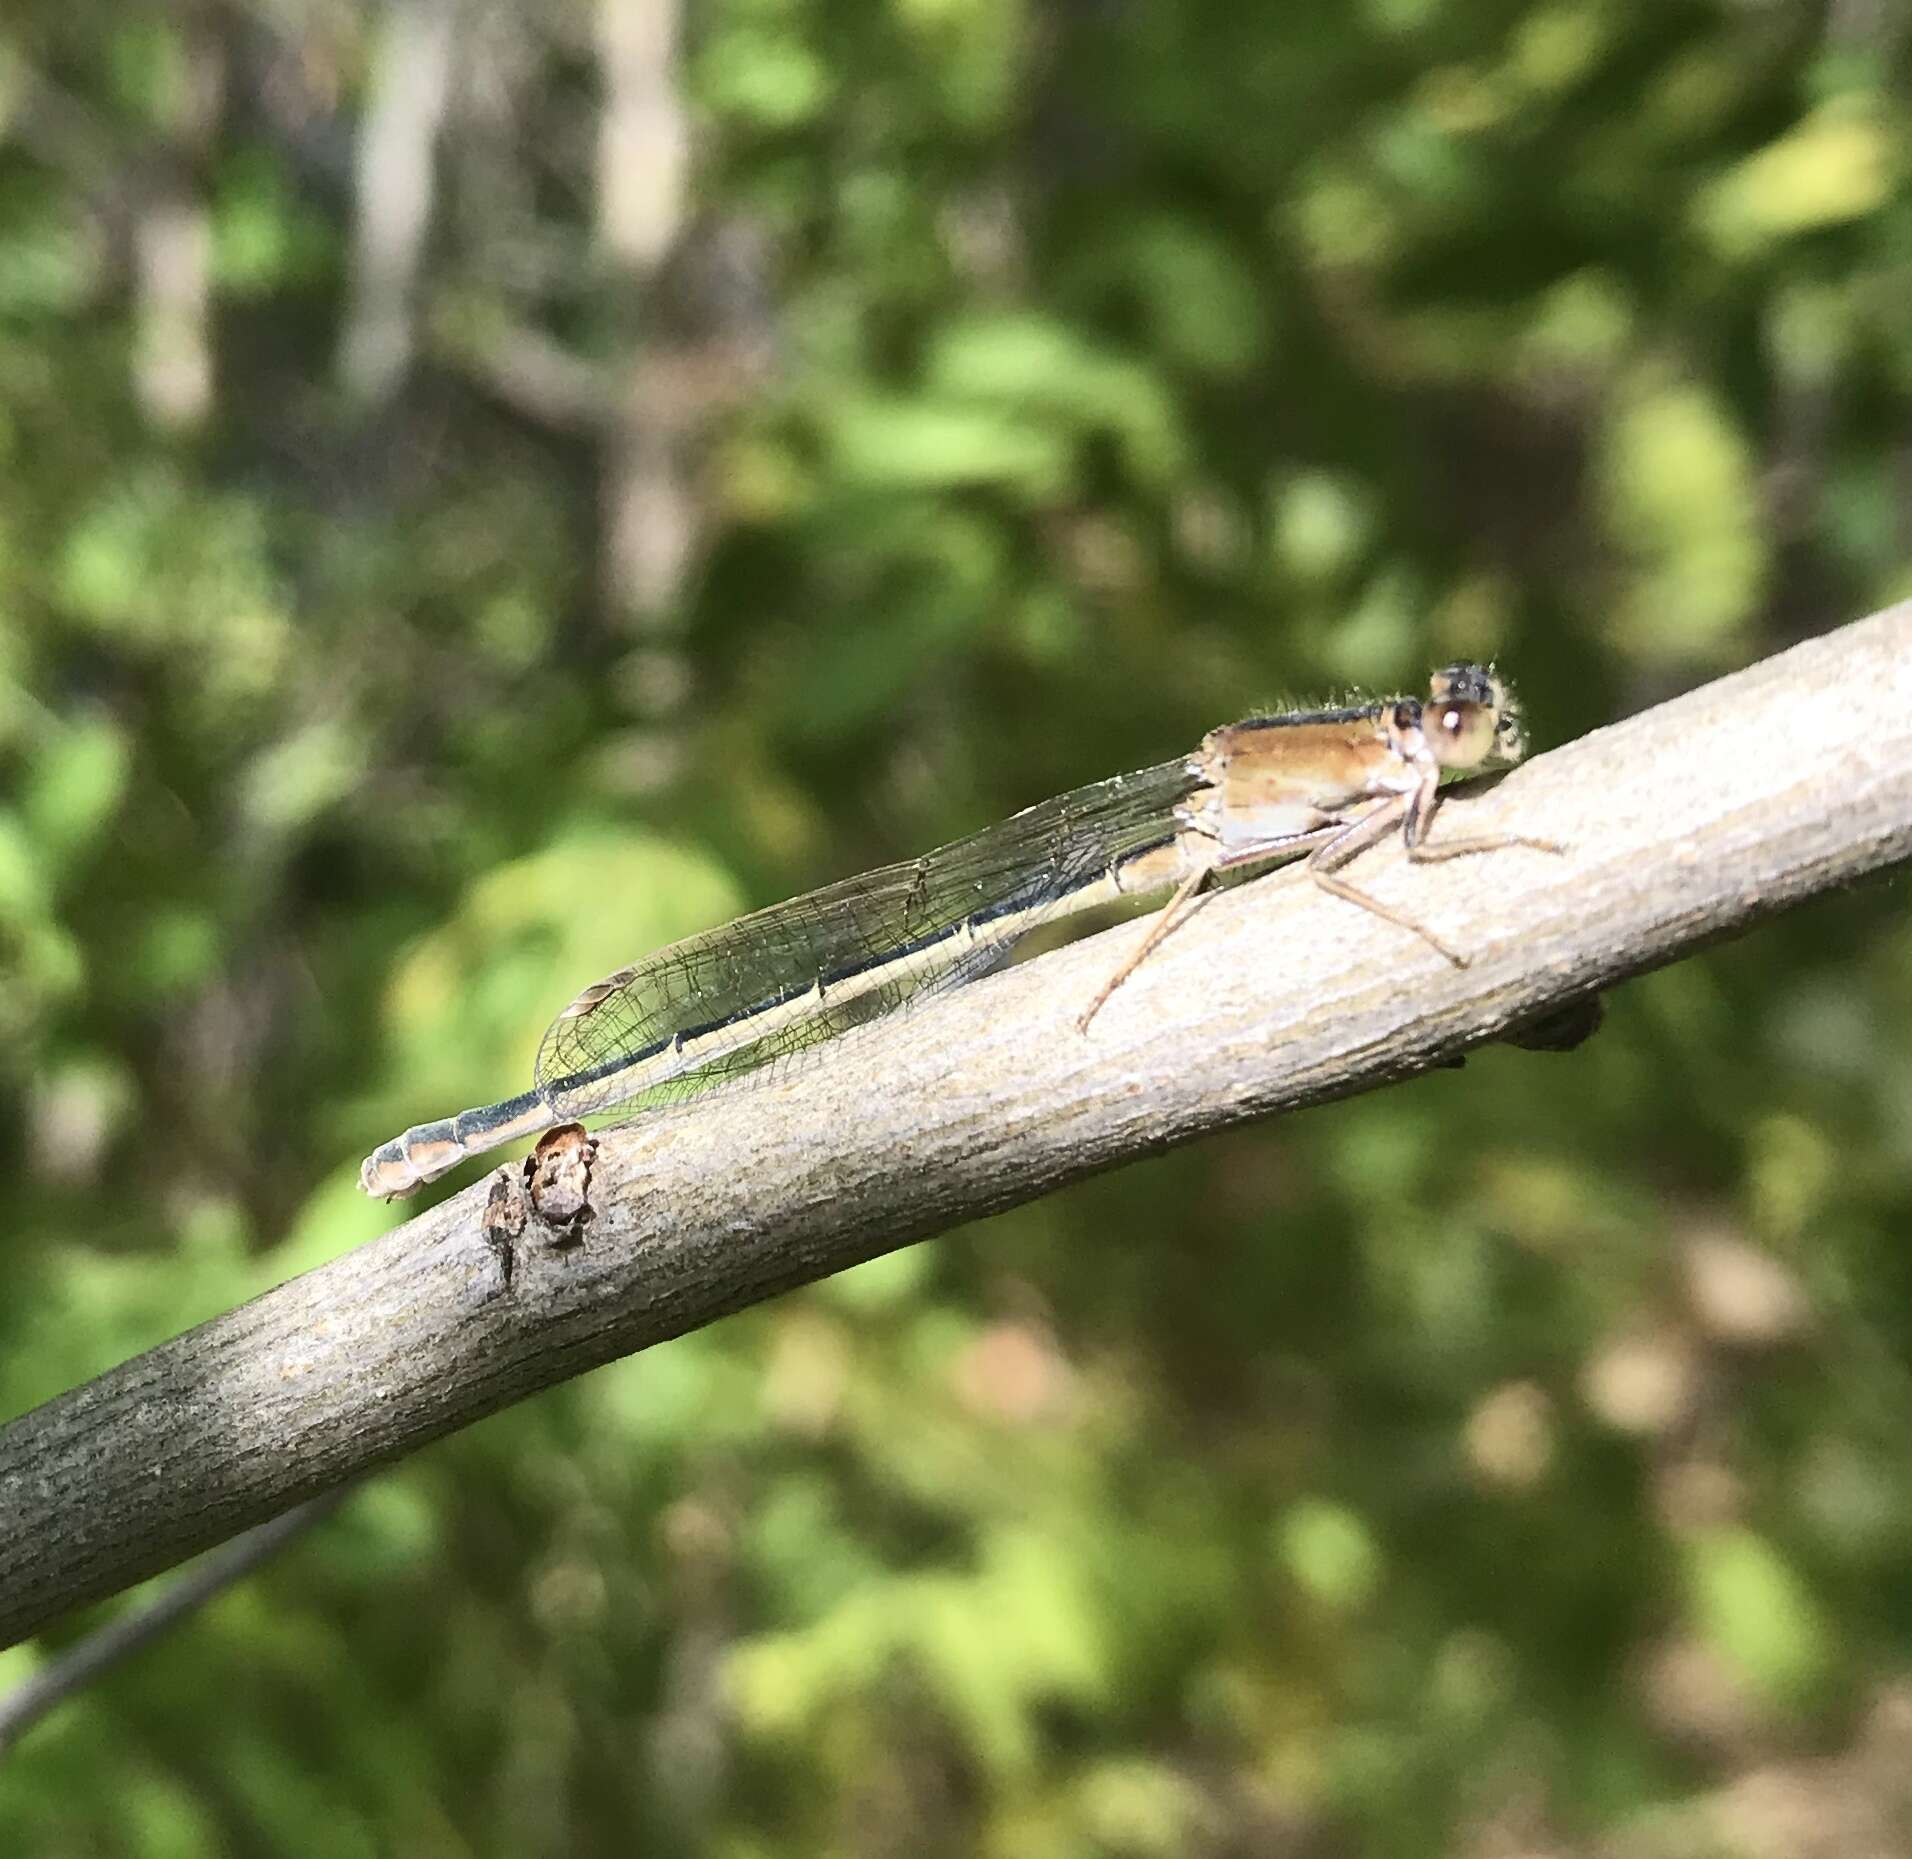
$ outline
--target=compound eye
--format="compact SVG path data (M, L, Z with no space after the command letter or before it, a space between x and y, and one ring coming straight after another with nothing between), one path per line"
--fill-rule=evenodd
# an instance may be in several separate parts
M1464 768L1476 766L1491 752L1495 740L1497 720L1492 712L1480 704L1469 701L1450 701L1435 708L1430 719L1424 718L1423 726L1436 761L1443 766Z

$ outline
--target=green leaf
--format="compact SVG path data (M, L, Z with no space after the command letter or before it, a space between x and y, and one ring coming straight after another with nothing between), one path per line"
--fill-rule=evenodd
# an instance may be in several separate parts
M695 88L706 107L718 115L763 130L790 131L818 117L828 105L833 89L830 71L823 61L797 38L776 31L765 22L740 23L716 35L695 62Z
M1763 590L1768 572L1768 537L1755 466L1747 440L1716 393L1696 380L1657 382L1621 401L1603 436L1598 477L1607 526L1615 546L1633 565L1616 623L1628 650L1646 659L1719 658L1732 651Z
M1065 434L1045 429L1003 409L900 396L870 396L844 400L826 414L825 433L838 473L852 483L891 489L948 490L969 486L998 486L1028 498L1049 499L1060 495L1070 479L1070 447Z
M1827 1674L1838 1650L1831 1625L1801 1578L1768 1541L1746 1528L1703 1530L1687 1547L1687 1604L1699 1634L1771 1702L1790 1705L1803 1704Z
M1359 1515L1343 1506L1318 1498L1305 1498L1290 1506L1279 1526L1277 1540L1279 1558L1295 1581L1324 1605L1339 1612L1359 1608L1372 1599L1383 1577L1384 1561L1380 1547Z
M31 760L21 792L20 807L27 830L56 865L63 866L96 839L118 809L128 782L130 753L123 731L106 718L94 718L56 729Z
M1882 209L1892 196L1897 166L1888 118L1877 98L1847 93L1814 112L1789 133L1733 167L1699 196L1692 211L1699 230L1722 256L1743 261L1782 239L1864 217Z
M1117 439L1132 470L1149 482L1163 482L1186 466L1186 449L1172 401L1159 379L1140 363L1095 347L1061 320L1026 314L961 317L938 336L927 357L924 380L932 395L952 401L969 400L995 405L1022 415L1040 414L1083 435L1109 433Z

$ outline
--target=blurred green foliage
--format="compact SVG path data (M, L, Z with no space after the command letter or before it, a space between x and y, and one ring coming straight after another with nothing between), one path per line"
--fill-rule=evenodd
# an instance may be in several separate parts
M612 91L587 7L465 8L453 34L405 367L373 393L339 359L366 272L393 44L435 6L74 8L21 0L0 24L0 1062L12 1192L0 1410L12 1414L382 1227L351 1184L359 1156L402 1123L518 1090L545 1018L583 980L677 935L1177 749L1284 694L1417 686L1432 663L1495 655L1521 679L1540 746L1912 590L1912 38L1895 8L1594 0L1366 0L1350 8L1000 0L721 0L689 17L671 81L695 163L657 272L604 259L593 138ZM1912 1828L1912 935L1881 885L1626 989L1581 1054L1513 1054L1166 1157L792 1296L507 1413L380 1479L307 1544L41 1727L0 1775L0 1850L25 1854L994 1854L1790 1854L1789 1824L1899 1848ZM634 591L618 555L617 499L655 456L674 490L635 534L685 533L684 569ZM0 1656L2 1687L85 1628Z

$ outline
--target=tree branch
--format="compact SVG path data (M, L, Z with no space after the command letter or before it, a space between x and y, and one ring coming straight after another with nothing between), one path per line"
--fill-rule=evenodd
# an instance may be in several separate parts
M1514 849L1407 871L1396 847L1363 858L1360 878L1475 954L1459 971L1394 926L1321 895L1299 874L1275 875L1207 899L1112 999L1085 1037L1074 1018L1141 927L1120 927L850 1039L793 1078L647 1118L604 1137L592 1183L598 1217L568 1249L519 1240L514 1272L482 1234L483 1182L377 1240L137 1358L0 1429L0 1644L558 1381L896 1247L1210 1131L1412 1075L1595 989L1664 963L1821 891L1912 856L1912 603L1906 603L1527 763L1489 795L1450 800L1435 834L1511 829L1560 840L1567 857Z
M409 364L415 345L416 298L436 190L435 155L446 111L457 44L457 0L396 0L388 14L374 64L366 117L358 142L352 287L340 344L339 371L347 390L365 402L387 398Z

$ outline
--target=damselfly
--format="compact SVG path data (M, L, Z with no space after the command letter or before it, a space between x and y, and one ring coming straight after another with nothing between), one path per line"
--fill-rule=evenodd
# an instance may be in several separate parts
M1216 872L1303 858L1316 885L1413 932L1458 966L1467 958L1421 922L1352 885L1341 872L1360 853L1398 830L1411 860L1428 861L1516 846L1559 851L1548 841L1501 833L1429 843L1441 780L1513 765L1525 754L1520 722L1505 686L1488 668L1461 663L1434 675L1429 696L1247 719L1212 731L1192 755L1065 793L920 858L880 868L677 942L585 988L545 1032L531 1092L404 1131L365 1159L359 1183L369 1195L404 1196L475 1154L575 1119L690 1094L767 1067L889 1012L987 973L1035 926L1113 899L1173 889L1156 923L1080 1014L1083 1029Z

